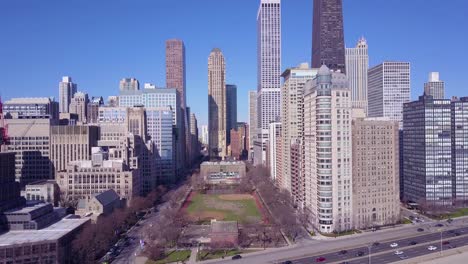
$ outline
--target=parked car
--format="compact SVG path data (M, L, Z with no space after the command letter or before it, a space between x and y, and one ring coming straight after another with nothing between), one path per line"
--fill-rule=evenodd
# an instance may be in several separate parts
M438 248L434 246L430 246L429 245L428 250L433 251L437 249Z
M422 228L418 228L417 231L419 232L423 232L425 230Z
M242 258L242 256L240 255L234 255L232 258L232 260L237 260Z
M390 247L394 248L398 246L398 244L397 243L393 243L389 245L391 246Z

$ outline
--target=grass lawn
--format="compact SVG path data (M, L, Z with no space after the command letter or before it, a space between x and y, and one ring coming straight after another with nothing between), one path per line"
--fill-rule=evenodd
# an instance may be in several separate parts
M445 218L454 218L458 217L467 216L468 214L468 208L461 208L450 214L447 215L449 216Z
M361 231L357 230L348 230L350 231L345 231L338 233L320 233L324 236L329 237L337 237L349 235L361 233Z
M236 200L234 196L230 196L228 200L224 198L227 196L195 193L191 199L190 203L186 209L190 217L196 221L201 222L208 222L214 218L221 221L236 221L243 223L262 220L262 216L257 206L253 196L243 194L243 196Z
M402 220L402 224L411 224L412 222L412 221L406 218L405 218L403 219Z
M226 255L224 250L217 250L211 253L210 252L209 250L202 250L198 253L197 258L197 260L200 261L222 258L224 256L225 258L229 258L235 255L239 254L243 254L248 253L255 252L258 250L230 250L226 252Z
M170 263L174 262L187 260L190 258L191 252L190 250L182 250L178 251L174 251L170 252L168 256L165 258L157 261L149 260L145 263L148 264L161 264Z

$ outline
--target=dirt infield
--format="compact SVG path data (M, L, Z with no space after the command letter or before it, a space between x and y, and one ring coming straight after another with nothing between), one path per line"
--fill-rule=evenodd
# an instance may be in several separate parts
M224 195L219 195L218 197L223 200L231 201L248 200L254 199L252 195L248 194L222 194Z

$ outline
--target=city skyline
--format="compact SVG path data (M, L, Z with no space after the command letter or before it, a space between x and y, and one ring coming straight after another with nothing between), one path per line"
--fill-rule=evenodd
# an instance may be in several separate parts
M200 124L207 124L206 96L200 92L206 85L206 68L199 66L205 63L207 53L215 46L219 46L225 54L229 65L227 80L238 85L239 121L247 121L248 106L247 91L256 88L255 53L256 31L255 23L258 1L240 1L226 2L224 6L212 5L213 1L207 1L193 8L223 11L231 10L224 14L235 19L240 16L248 18L236 24L235 28L227 22L220 22L215 29L227 29L210 32L189 29L193 27L202 28L209 22L202 19L198 21L195 14L185 14L192 8L180 8L187 18L162 30L157 22L165 20L172 9L177 8L178 4L141 2L133 5L126 3L115 3L109 10L125 8L140 14L132 25L138 26L136 36L146 37L149 41L139 40L132 47L127 44L120 36L131 29L115 21L118 17L110 15L109 22L98 20L99 13L109 6L104 3L96 3L94 11L84 10L85 4L60 3L51 1L55 4L45 4L43 12L33 13L21 9L28 18L22 22L18 21L24 16L19 15L21 6L16 3L3 4L8 11L0 20L0 32L13 36L5 48L14 52L4 54L5 60L0 61L0 70L7 73L4 85L0 90L3 99L25 96L54 96L58 102L57 81L63 76L70 76L89 97L115 95L119 80L126 77L135 77L142 83L151 82L160 87L165 84L165 40L177 37L185 42L187 51L187 93L188 105L192 105L191 111L198 115ZM412 63L412 101L421 95L429 72L439 71L446 83L446 98L459 94L468 83L452 68L457 66L456 61L463 61L468 54L455 52L462 49L460 38L465 37L455 33L459 30L452 25L463 25L466 20L461 11L466 9L467 3L460 1L452 1L450 6L443 6L441 12L451 12L452 21L431 22L429 14L437 12L419 1L405 4L407 10L399 10L399 3L385 3L378 5L369 1L350 2L344 0L345 47L352 47L362 35L368 40L370 67L375 66L385 60L406 60ZM311 39L303 35L311 35L312 1L300 0L295 2L283 1L282 5L283 37L282 70L310 59ZM98 27L88 32L89 22L83 21L84 26L77 22L64 22L57 9L72 9L85 13L96 21ZM61 35L63 28L67 26L78 41L56 47L53 40ZM446 33L439 39L427 41L430 34L416 32L421 27ZM155 15L157 21L146 24L145 12L161 12L160 16ZM377 26L370 23L377 20L388 29L388 35L381 35ZM397 10L401 15L401 19L393 21L392 10ZM240 46L231 40L242 36L243 41ZM418 16L418 24L410 23L410 16ZM193 22L188 28L181 25L188 20ZM125 66L113 62L125 60ZM55 19L60 19L62 25L56 25ZM18 80L26 73L29 78ZM184 5L193 6L188 0ZM300 23L302 27L290 27ZM196 33L205 35L199 39ZM109 43L117 43L109 49ZM97 36L103 29L105 34ZM380 12L384 9L390 12Z

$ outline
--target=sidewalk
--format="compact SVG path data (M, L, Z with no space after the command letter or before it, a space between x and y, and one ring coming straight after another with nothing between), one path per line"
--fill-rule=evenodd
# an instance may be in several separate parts
M137 256L134 263L137 264L145 264L148 260L148 258L146 257L139 256L138 258Z
M186 263L190 264L193 264L197 262L197 248L195 247L193 248L191 248L191 253L189 261Z

